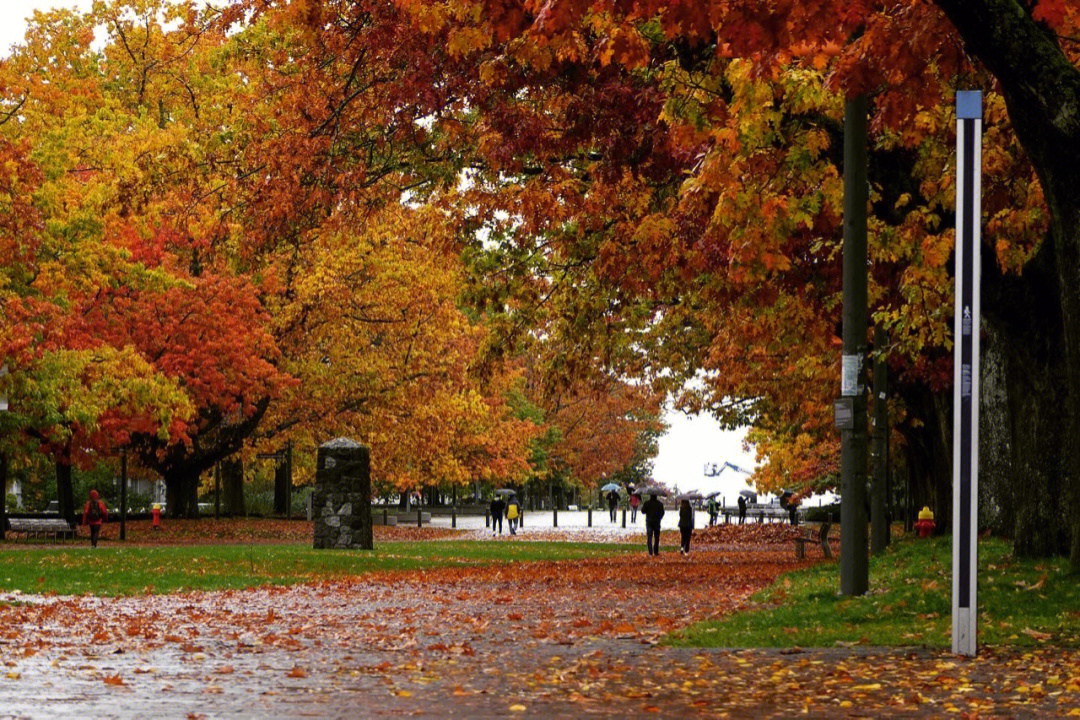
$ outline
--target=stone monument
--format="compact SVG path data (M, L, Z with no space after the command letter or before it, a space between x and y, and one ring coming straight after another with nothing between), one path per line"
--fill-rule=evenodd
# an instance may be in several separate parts
M371 509L370 458L368 448L346 438L339 438L325 443L318 449L315 488L312 494L312 504L314 528L314 548L340 548L373 549L373 539Z

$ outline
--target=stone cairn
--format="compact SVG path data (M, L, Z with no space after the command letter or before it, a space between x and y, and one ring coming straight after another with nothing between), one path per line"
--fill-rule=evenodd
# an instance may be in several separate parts
M338 438L321 445L318 451L315 488L312 497L314 528L314 548L342 548L373 549L369 449L347 438Z

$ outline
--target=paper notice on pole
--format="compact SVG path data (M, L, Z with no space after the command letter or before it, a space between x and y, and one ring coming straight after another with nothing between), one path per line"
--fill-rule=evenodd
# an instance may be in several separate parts
M8 411L9 409L8 397L5 389L0 388L0 411ZM7 365L3 365L0 369L0 381L8 375L8 369Z
M861 354L844 354L842 357L842 369L841 396L855 396L859 394L859 377L861 368L862 358Z

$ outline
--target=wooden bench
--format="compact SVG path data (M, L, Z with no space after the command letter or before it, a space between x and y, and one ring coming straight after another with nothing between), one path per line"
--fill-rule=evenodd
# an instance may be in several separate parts
M824 522L818 531L818 541L826 558L832 558L832 552L829 543L828 536L831 529L831 522ZM815 541L812 530L806 536L794 538L796 559L804 559L806 556L806 544Z
M48 518L44 519L34 518L10 518L8 522L10 531L15 534L22 533L28 543L31 537L50 537L54 540L61 539L74 538L77 530L65 520L57 518Z

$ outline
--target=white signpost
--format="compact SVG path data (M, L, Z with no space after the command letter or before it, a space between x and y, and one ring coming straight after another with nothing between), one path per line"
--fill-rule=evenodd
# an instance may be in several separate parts
M959 91L956 96L957 136L956 266L955 271L953 475L952 649L955 654L974 656L977 650L977 550L978 427L980 374L979 370L981 193L982 95L980 91Z

